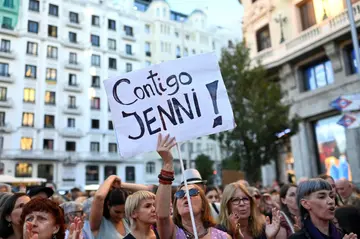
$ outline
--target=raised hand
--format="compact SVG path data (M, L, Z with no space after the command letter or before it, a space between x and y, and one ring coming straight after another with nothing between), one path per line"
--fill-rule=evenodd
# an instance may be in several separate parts
M158 136L157 147L157 151L164 161L164 163L169 162L171 162L173 158L172 159L172 155L170 151L172 147L173 147L176 145L176 141L174 137L170 138L169 134L168 136L167 134L164 138L161 133Z
M234 238L239 239L244 239L244 236L242 232L241 231L239 220L239 217L237 213L231 213L229 216L229 218L231 225L234 236Z
M74 222L70 224L70 227L68 239L83 239L82 232L83 224L83 220L80 219L82 218L76 217L74 220Z
M347 234L342 238L345 239L357 239L357 235L353 233L349 233L351 234Z
M280 227L280 211L275 208L273 208L272 211L272 223L270 223L270 218L268 217L266 217L266 226L265 230L266 236L268 239L272 239L275 238L275 237L279 231Z
M38 234L33 233L32 230L33 225L29 222L27 222L24 224L23 233L24 234L23 237L25 239L38 239Z

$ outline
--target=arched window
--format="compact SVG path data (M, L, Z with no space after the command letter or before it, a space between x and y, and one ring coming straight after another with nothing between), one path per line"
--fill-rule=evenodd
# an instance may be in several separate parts
M155 163L153 162L147 162L146 165L146 173L149 174L154 174L155 172Z

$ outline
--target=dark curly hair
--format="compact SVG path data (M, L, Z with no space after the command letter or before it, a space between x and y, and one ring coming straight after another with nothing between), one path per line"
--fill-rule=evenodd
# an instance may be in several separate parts
M14 209L17 199L21 198L19 197L28 196L24 193L15 193L15 194L9 197L4 204L2 212L0 214L1 214L0 219L0 238L7 238L11 236L14 232L12 226L8 227L9 223L6 219L6 217L10 215Z
M23 211L21 216L22 224L23 225L25 221L26 216L33 212L45 212L50 214L54 217L56 226L57 225L59 225L59 230L55 235L56 239L61 239L65 238L65 219L63 209L56 203L46 198L34 198L28 203L24 206Z

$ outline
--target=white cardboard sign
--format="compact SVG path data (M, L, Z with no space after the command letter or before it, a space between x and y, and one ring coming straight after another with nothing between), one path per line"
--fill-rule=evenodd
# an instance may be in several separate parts
M232 109L221 74L216 55L211 53L165 62L136 71L127 73L119 77L114 77L104 81L105 88L110 106L113 123L116 134L120 156L126 158L139 154L156 150L158 132L176 137L177 142L181 142L198 137L233 129L235 125Z

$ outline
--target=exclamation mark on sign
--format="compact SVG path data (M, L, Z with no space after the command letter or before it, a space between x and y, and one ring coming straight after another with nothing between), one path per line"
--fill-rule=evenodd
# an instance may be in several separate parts
M207 84L206 85L206 86L210 94L212 100L214 111L216 115L220 113L219 112L217 102L217 96L218 80L215 81ZM213 128L217 127L218 126L222 125L222 115L218 116L214 119Z

